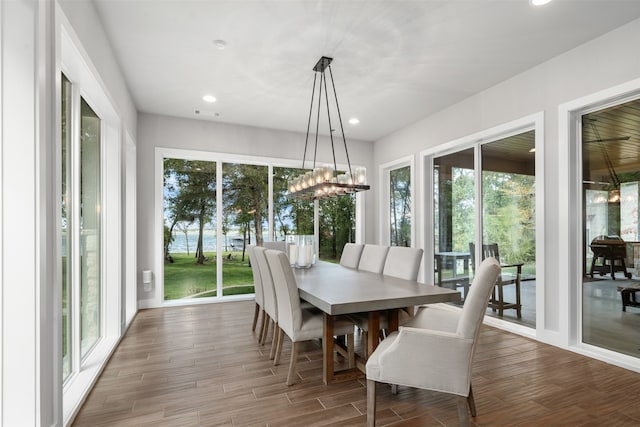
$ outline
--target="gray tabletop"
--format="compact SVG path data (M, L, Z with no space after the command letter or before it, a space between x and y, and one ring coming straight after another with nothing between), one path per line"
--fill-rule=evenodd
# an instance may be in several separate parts
M321 261L309 269L294 269L301 298L309 302L328 314L335 315L400 308L421 304L460 301L460 293L450 289L424 284L414 281L400 279L351 269L335 264Z

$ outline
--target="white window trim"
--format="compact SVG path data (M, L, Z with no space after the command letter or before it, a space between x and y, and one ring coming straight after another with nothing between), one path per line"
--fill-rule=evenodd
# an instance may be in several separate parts
M421 175L420 180L425 183L424 196L421 206L420 221L423 225L421 236L421 240L425 253L425 277L434 277L434 261L433 244L428 242L434 242L433 205L433 157L449 154L469 148L475 148L475 160L476 174L480 173L479 147L484 144L533 129L535 132L536 216L536 330L531 328L492 317L485 317L485 323L517 334L534 338L543 335L544 319L545 275L544 249L545 245L544 232L544 112L538 112L458 139L447 142L420 152ZM481 191L481 181L476 178L476 208L478 212L482 212L482 200L478 196ZM482 229L481 215L476 215L476 234L480 233Z
M222 163L237 163L267 166L269 171L269 191L270 199L268 209L268 230L267 239L273 238L274 223L272 198L273 194L272 177L274 167L299 168L301 163L297 160L266 157L260 157L227 153L160 147L155 147L154 152L154 247L153 286L147 299L140 301L139 308L147 308L214 303L252 299L254 294L224 296L218 297L164 301L164 258L162 241L163 237L164 214L163 209L164 195L163 182L164 158L174 158L197 161L208 161L217 163L216 169L218 190L222 187ZM364 215L365 201L362 193L356 193L356 241L359 242L364 234ZM318 213L319 205L317 200L314 204L314 229L317 236L318 230ZM222 269L218 268L217 273L218 295L222 289ZM218 240L217 261L222 266L222 240ZM217 206L221 208L223 204L221 191L217 191ZM218 220L217 227L218 234L222 233L222 223ZM348 168L347 164L337 164L337 168ZM316 241L316 251L320 242Z
M584 114L622 103L640 97L640 78L558 105L558 136L559 148L558 152L559 180L559 231L564 234L559 238L559 255L568 261L568 268L560 271L559 282L559 290L561 311L559 321L560 329L555 341L556 345L599 360L634 371L640 372L637 358L591 345L582 342L582 276L582 230L584 225L582 219L581 152L579 143L581 139L581 118Z
M73 85L77 105L78 92L92 108L101 119L101 204L102 208L101 229L103 236L101 240L101 281L101 337L83 360L78 359L79 351L74 351L73 372L63 385L63 422L66 426L72 421L115 348L121 337L122 296L121 285L121 235L122 213L121 121L97 72L60 7L56 3L56 18L60 24L56 29L56 44L60 53L56 69L56 74L64 73ZM74 155L73 168L78 168L78 157ZM60 278L56 277L54 286L61 288ZM75 331L71 335L78 335L77 322L73 319ZM60 222L59 213L56 209L56 227ZM60 109L59 89L58 91L56 109ZM56 200L60 199L60 190L58 186ZM60 259L60 252L55 254L55 260ZM73 114L78 113L77 106Z

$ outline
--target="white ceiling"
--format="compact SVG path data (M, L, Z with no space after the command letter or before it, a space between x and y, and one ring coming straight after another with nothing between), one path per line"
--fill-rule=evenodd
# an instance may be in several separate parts
M333 57L332 69L347 137L373 141L611 30L640 16L640 0L556 0L543 7L532 7L527 0L397 0L393 1L339 0L256 1L240 0L94 0L138 110L143 112L302 132L306 131L314 73L311 69L322 55ZM210 105L200 99L208 92L219 100ZM227 41L227 48L219 51L213 43L217 38ZM346 123L349 117L358 117L361 124L354 126Z

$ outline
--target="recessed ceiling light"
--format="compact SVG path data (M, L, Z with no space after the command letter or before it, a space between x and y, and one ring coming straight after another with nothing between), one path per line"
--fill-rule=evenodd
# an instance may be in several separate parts
M209 94L205 95L202 98L205 102L212 103L216 102L216 98L212 95Z
M218 39L213 41L214 46L218 49L221 50L225 49L227 45L227 43L226 41L221 39Z
M541 6L546 4L552 1L553 0L531 0L531 4L535 6Z
M354 117L354 118L349 119L349 123L353 125L356 125L360 123L359 119Z

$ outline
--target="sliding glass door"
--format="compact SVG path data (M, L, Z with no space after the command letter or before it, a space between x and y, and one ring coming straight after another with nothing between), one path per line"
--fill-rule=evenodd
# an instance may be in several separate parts
M61 256L60 263L62 294L62 372L65 380L78 370L81 364L102 336L103 300L102 248L103 244L102 221L102 152L101 119L66 77L62 75L61 96L61 136L60 157L61 185L60 216Z
M584 343L636 357L640 357L640 318L640 300L636 291L640 291L640 146L638 140L638 131L640 124L640 98L581 115L582 192L582 276L580 297L581 301L582 339Z
M291 235L316 235L320 259L339 261L344 243L355 241L357 196L353 194L321 201L291 199L287 197L289 179L300 174L300 169L266 164L248 163L254 159L225 162L213 155L201 155L209 159L195 160L191 152L171 150L171 155L163 155L163 180L162 187L164 300L219 297L254 293L252 272L246 249L249 245L272 241L287 241Z
M216 175L217 167L216 162L198 161L173 158L164 158L164 210L164 300L171 300L215 295L217 288L216 274L217 266L217 256Z
M475 154L472 148L434 158L433 164L434 218L434 250L435 270L434 284L447 287L461 291L464 299L467 293L472 274L470 260L472 255L470 247L476 239L475 221L476 213L475 188Z
M474 269L486 255L498 257L503 267L503 274L497 285L494 304L488 314L510 321L535 327L536 309L535 285L536 261L535 211L536 192L535 187L535 132L531 130L488 142L479 142L470 147L433 158L434 280L436 284L461 291L465 297L473 278Z

